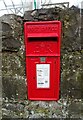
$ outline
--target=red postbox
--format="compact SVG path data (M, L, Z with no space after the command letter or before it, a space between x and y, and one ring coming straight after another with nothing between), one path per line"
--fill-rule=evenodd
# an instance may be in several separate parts
M26 66L27 82L28 94L28 98L31 100L57 100L59 99L60 81L60 46L61 28L61 22L59 21L44 21L42 22L26 22L24 25L24 29L26 52Z

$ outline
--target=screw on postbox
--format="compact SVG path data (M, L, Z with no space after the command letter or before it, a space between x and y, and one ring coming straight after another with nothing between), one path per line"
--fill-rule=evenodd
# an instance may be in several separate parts
M26 50L26 69L27 83L28 99L31 100L57 100L59 99L60 83L60 47L61 29L61 22L59 21L45 21L41 22L25 22L24 27L25 42Z

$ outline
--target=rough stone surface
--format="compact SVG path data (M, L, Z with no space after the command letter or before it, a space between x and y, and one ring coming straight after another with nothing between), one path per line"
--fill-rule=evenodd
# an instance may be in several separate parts
M21 101L15 100L8 100L6 99L2 101L4 101L4 102L2 110L3 112L3 118L57 118L55 119L62 118L75 118L79 119L83 118L82 108L83 104L82 101L83 103L83 101L75 99L66 99L60 100L57 102L53 101L49 102L51 101L46 102L42 101L30 101L22 100L24 101L19 100ZM44 105L46 106L43 106Z
M20 48L18 47L21 47L21 43L22 29L23 28L22 25L22 18L19 16L14 15L10 14L12 15L4 15L1 17L2 29L2 48L3 46L2 50L7 50L14 51L12 50L16 51Z
M26 86L25 81L25 77L21 76L11 77L13 76L5 76L3 77L2 77L3 91L3 98L4 98L8 97L6 98L10 99L14 98L19 100L22 99L26 99L27 97Z
M3 95L3 104L2 108L3 118L55 118L75 118L82 119L83 117L83 84L82 79L83 73L82 68L83 58L82 53L83 55L83 49L81 39L83 35L82 36L83 25L82 22L81 23L83 15L80 20L80 16L79 9L73 6L74 7L62 9L57 7L58 8L43 9L25 12L24 17L25 18L20 18L22 17L11 14L13 15L5 15L1 17L2 29L2 72L3 80L2 78L3 87L2 85ZM23 21L45 21L50 20L60 20L62 23L62 30L61 51L61 84L60 88L61 92L60 96L60 100L56 102L57 101L31 101L27 100L26 78L25 65L25 51L23 29ZM81 28L80 30L80 26L82 26Z
M70 96L72 98L83 98L83 87L82 78L83 74L82 69L82 58L83 50L79 52L78 51L74 52L70 52L67 54L61 55L61 62L62 60L61 65L61 95L64 97Z

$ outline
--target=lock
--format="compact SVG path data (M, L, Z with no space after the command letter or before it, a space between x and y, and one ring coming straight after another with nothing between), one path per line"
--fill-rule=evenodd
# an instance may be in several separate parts
M46 57L40 57L40 62L46 62Z

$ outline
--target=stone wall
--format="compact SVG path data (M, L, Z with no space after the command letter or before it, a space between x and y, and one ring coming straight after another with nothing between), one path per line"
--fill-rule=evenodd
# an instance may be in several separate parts
M3 114L3 118L55 118L82 118L83 116L83 100L82 102L83 94L83 89L82 74L83 76L82 67L82 57L83 49L81 41L82 35L82 28L80 29L81 22L82 20L80 18L79 9L73 6L74 7L62 9L57 7L56 8L44 9L29 11L25 12L24 16L23 18L19 16L13 15L5 15L1 17L2 22L2 77L3 77L2 81L3 87L2 85L3 95L3 109L2 107ZM23 26L23 22L28 21L47 21L50 20L59 20L62 22L61 53L61 73L60 100L56 102L54 101L47 101L49 102L43 101L31 101L27 100L26 80L25 63L25 47L24 43Z
M3 97L8 97L10 99L13 97L18 99L19 97L19 99L23 98L24 99L26 95L26 92L25 77L26 79L25 74L25 48L24 44L23 29L23 21L21 17L20 16L12 15L6 15L2 16L2 54L3 52L2 56L3 60L2 58L2 71L3 81L2 79L3 85Z

